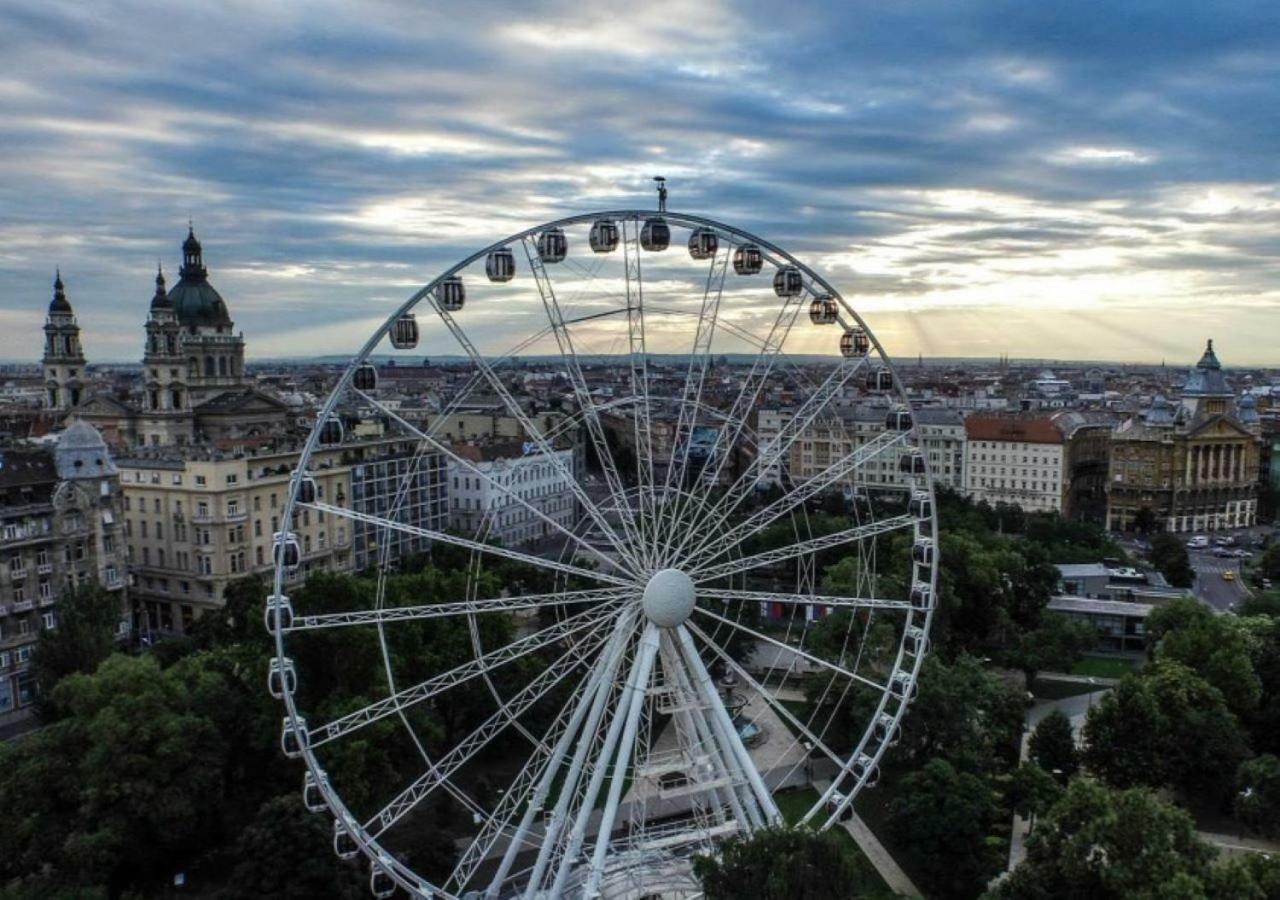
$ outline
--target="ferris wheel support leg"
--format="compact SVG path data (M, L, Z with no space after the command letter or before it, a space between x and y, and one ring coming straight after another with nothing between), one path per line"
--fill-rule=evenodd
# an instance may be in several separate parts
M583 845L591 816L608 768L608 760L612 759L626 720L625 709L629 709L630 700L640 691L643 697L644 686L641 675L647 683L648 672L651 668L654 654L646 648L640 648L634 658L625 688L619 701L619 709L615 712L586 789L567 845L561 858L549 896L560 897L575 860ZM576 780L581 770L580 764L575 771L571 769L570 776ZM533 898L532 884L525 898ZM602 819L600 828L607 827Z
M609 844L629 766L643 707L646 701L648 683L659 648L659 628L650 622L641 638L634 676L634 687L629 697L622 742L615 762L607 800L596 837L596 841L584 894L586 898L594 897L603 871L604 860Z
M589 742L585 739L585 734L593 733L598 725L611 684L621 660L623 646L633 626L631 615L624 615L620 619L593 672L587 689L580 698L567 726L553 750L529 804L486 892L486 898L497 898L504 880L510 872L516 856L529 832L534 818L545 802L573 738L579 733L583 720L587 719L587 729L572 763L579 768ZM573 793L573 786L567 782L562 789L539 851L538 862L544 862L543 852L555 843L566 804ZM535 884L542 873L536 867L531 883Z
M741 780L727 768L723 754L719 751L706 717L701 710L691 713L686 710L682 714L699 742L705 747L714 767L714 776L728 781L723 793L739 826L744 827L749 820L737 793L737 784ZM674 675L682 695L696 699L698 695L691 683L684 666L680 661L680 653L669 633L664 633L663 637L664 649L664 667L669 667Z
M769 790L737 733L717 692L710 674L702 662L688 629L681 625L676 629L679 642L695 683L710 706L711 714L724 732L730 749L741 767L764 813L768 823L775 824L782 821L781 814Z

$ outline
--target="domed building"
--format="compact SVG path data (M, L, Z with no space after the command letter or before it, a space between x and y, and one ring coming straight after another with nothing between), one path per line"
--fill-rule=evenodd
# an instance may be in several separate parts
M243 333L236 333L226 302L210 282L201 244L191 227L183 243L179 280L167 291L163 270L157 272L144 330L143 383L141 402L136 405L112 396L98 395L74 407L75 415L97 426L114 443L122 445L165 446L255 439L281 432L287 427L287 407L256 388L244 368L245 342Z
M1129 531L1143 507L1149 509L1163 529L1173 532L1195 532L1252 526L1257 520L1257 491L1261 448L1257 410L1251 402L1236 403L1234 391L1227 380L1210 339L1199 362L1187 373L1177 405L1158 395L1147 408L1124 421L1112 432L1107 495L1107 528Z

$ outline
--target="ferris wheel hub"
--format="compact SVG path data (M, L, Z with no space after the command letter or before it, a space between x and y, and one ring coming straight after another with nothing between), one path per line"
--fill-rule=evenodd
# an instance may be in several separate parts
M690 577L681 570L670 568L659 571L652 575L643 592L642 603L644 611L650 622L662 628L673 628L684 622L693 611L695 600L695 586Z

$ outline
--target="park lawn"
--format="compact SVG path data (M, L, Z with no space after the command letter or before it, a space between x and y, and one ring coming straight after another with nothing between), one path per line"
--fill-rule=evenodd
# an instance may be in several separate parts
M867 859L848 832L841 827L834 827L833 831L849 856L853 861L858 873L853 895L863 900L891 900L898 896L890 889ZM784 790L773 796L785 820L790 824L796 824L820 798L818 792L811 787Z
M1090 656L1082 659L1073 666L1071 674L1080 676L1112 678L1120 678L1132 672L1140 664L1140 660L1127 657L1104 657Z

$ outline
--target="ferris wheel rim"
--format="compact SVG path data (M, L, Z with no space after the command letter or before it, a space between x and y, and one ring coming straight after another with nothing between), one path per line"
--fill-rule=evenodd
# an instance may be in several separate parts
M604 210L577 214L538 224L489 245L450 267L407 299L377 329L341 375L317 417L317 423L305 443L300 458L299 473L317 449L319 426L332 414L343 391L350 390L352 373L386 337L397 318L413 310L448 278L484 259L488 253L554 228L563 228L604 219L639 221L659 217L683 227L708 227L743 242L752 242L776 258L796 267L815 285L840 304L850 318L865 330L875 351L890 374L896 394L906 396L893 362L855 308L819 273L777 245L746 230L705 216L686 213L633 208ZM375 837L364 840L363 828L352 829L351 837L369 859L408 890L439 890L384 851ZM339 796L329 786L309 747L302 752L308 773L321 785L321 793L337 819L355 823ZM938 523L932 474L926 457L923 481L931 501L930 534L936 548ZM889 675L909 671L913 683L917 678L925 653L917 654L909 667L905 665L902 641ZM281 518L287 531L297 504L296 477L287 494ZM820 807L824 807L849 767L836 776L829 791L815 805L803 821L809 822ZM278 562L272 582L272 597L284 596L285 587L284 569ZM296 724L300 718L292 693L286 692L283 699L288 719ZM850 765L862 755L871 733L870 723L855 749L847 756ZM284 643L285 629L274 629L275 659L286 659ZM889 702L889 690L884 689L871 722L882 714ZM935 609L932 605L919 616L927 635ZM897 703L893 718L896 726L906 711L906 702ZM913 418L908 434L919 444L919 423ZM830 827L844 807L834 811L822 827ZM929 579L936 592L937 571L933 565ZM877 762L887 747L880 746L873 757ZM780 264L774 259L769 260L776 267Z

